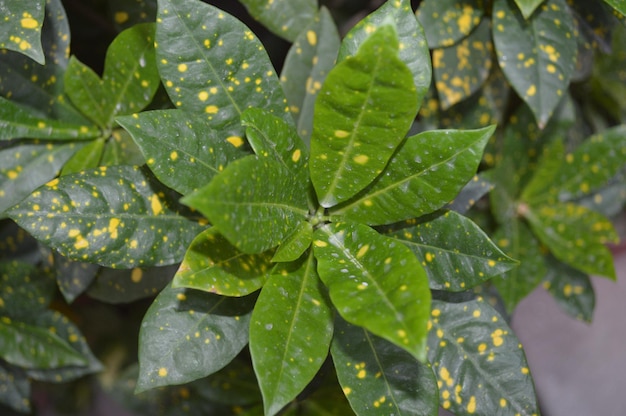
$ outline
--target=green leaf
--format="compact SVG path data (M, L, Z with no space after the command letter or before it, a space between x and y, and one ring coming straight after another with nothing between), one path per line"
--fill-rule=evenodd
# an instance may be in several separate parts
M89 263L76 262L69 260L53 251L52 255L56 273L57 284L64 298L68 303L72 302L90 286L96 277L96 275L101 266Z
M64 164L83 144L70 143L68 144L26 144L13 146L6 149L0 150L0 216L8 209L27 197L31 192L52 179L58 174Z
M102 159L103 154L108 138L104 137L101 137L88 143L87 143L80 149L64 164L60 174L61 176L86 170L95 168L99 166Z
M426 324L430 302L430 293L426 273L409 249L361 224L336 223L325 225L315 231L313 244L315 255L318 260L318 272L324 284L328 287L331 300L344 319L392 342L422 361L425 357Z
M156 387L175 384L181 384L204 377L221 369L233 359L248 342L248 330L250 314L254 299L224 297L188 289L174 289L168 286L159 295L146 313L139 334L139 357L140 373L137 382L136 392L140 392Z
M275 34L291 42L295 40L302 30L310 24L316 16L318 8L316 0L241 0L252 17L260 22L266 28Z
M7 214L32 235L70 259L90 262L117 268L172 264L181 261L187 246L202 227L198 223L178 213L186 211L174 201L170 192L145 171L136 167L120 166L92 170L66 176L53 180L40 188L19 204L10 209Z
M493 8L493 37L499 64L512 86L531 109L540 128L545 126L556 108L569 84L576 60L577 44L573 19L564 0L548 0L527 22L510 0L495 0Z
M9 261L0 261L0 314L19 319L23 321L37 316L46 308L54 296L55 292L55 285L54 280L49 274L43 273L33 264L14 260Z
M495 129L495 125L483 129L465 131L451 130L427 131L406 139L392 158L380 177L368 188L349 201L332 209L330 213L344 216L352 220L378 225L387 224L421 216L432 212L449 203L475 174L481 159L484 147Z
M522 213L529 222L534 233L550 250L555 257L575 268L587 273L600 275L615 280L616 276L611 253L605 244L618 242L618 236L610 221L602 215L579 205L571 203L556 203L545 206L529 207Z
M445 48L440 48L433 50L433 66L436 86L439 97L441 110L445 110L466 99L480 88L487 79L491 70L493 47L491 40L490 21L484 18L480 25L466 38L456 45Z
M78 125L52 119L48 119L38 116L37 112L33 110L1 97L0 98L0 141L21 138L41 139L52 140L70 140L95 138L101 134L99 129L95 126Z
M225 140L210 125L206 119L180 110L155 110L118 118L115 120L129 133L140 148L146 159L148 167L152 170L157 178L166 185L184 195L203 187L229 163L248 154L245 148L243 140Z
M244 254L231 244L214 227L204 231L193 240L174 278L173 287L184 287L197 289L225 296L244 296L252 293L262 287L272 266L271 259L273 253L251 254Z
M379 175L402 140L417 112L415 89L409 69L397 56L398 42L393 26L382 26L363 44L356 55L340 63L328 74L315 105L315 115L311 145L311 177L321 205L325 207L331 207L350 198L369 184L375 177Z
M484 13L483 0L424 0L420 4L415 14L424 28L429 47L432 49L451 46L468 36L473 29L480 23Z
M211 375L207 378L210 388L205 388L202 393L203 398L207 398L214 402L237 406L248 406L262 403L262 397L256 379L253 368L248 359L244 360L236 358L219 371Z
M626 16L626 1L624 0L603 0L612 7L619 13L623 16Z
M102 156L100 161L100 165L105 166L127 165L131 166L136 165L138 166L147 163L141 152L129 134L125 131L121 129L114 129L111 136L107 139Z
M542 246L525 223L516 218L512 218L495 231L492 238L507 255L519 260L519 266L491 280L492 284L496 287L505 307L507 313L512 313L519 302L535 289L546 275L547 271L544 253L542 251Z
M265 415L274 415L301 392L313 378L326 359L333 332L332 312L316 271L316 265L312 251L302 261L278 267L269 278L261 291L251 318L250 335L250 352L263 397Z
M510 270L516 266L517 262L503 253L476 224L469 219L453 211L449 211L444 214L425 222L419 223L414 226L393 232L389 235L404 243L419 259L427 272L431 289L454 291L463 291L482 283L495 276Z
M298 134L309 145L310 139L313 126L313 115L314 104L318 93L328 73L334 66L340 45L340 36L328 8L322 7L318 17L304 30L298 35L286 56L280 78L281 84L286 96L290 111L296 121Z
M177 269L177 265L169 265L171 266L142 268L137 267L123 270L100 267L94 281L89 287L86 294L91 298L110 304L123 304L133 302L137 300L155 296L166 286L170 283Z
M474 176L461 190L457 195L454 200L448 204L447 208L460 214L464 214L480 200L485 195L494 188L494 185L486 179L484 174L480 174Z
M438 393L436 380L429 365L421 363L405 351L357 326L352 325L337 317L335 325L335 333L331 347L331 352L339 380L344 392L356 414L361 415L427 415L436 416L438 412Z
M310 222L303 222L298 224L291 234L286 237L276 251L272 259L273 262L288 262L297 260L310 246L313 238L313 227Z
M519 200L529 204L537 204L547 200L552 202L556 202L558 195L554 182L565 160L565 146L562 140L557 138L543 147L542 154L531 178L522 191ZM582 167L577 163L577 168Z
M545 0L515 0L515 4L516 3L525 19L529 19L533 13L537 8Z
M420 105L430 86L432 71L429 51L424 30L414 14L409 0L386 1L378 10L377 10L366 17L354 26L345 36L342 42L337 61L341 62L351 56L356 55L361 46L378 27L392 24L395 28L400 46L398 56L407 66L412 74L417 93L417 104Z
M290 121L291 117L287 110L286 101L273 67L263 47L252 31L237 19L213 6L192 0L160 0L156 34L157 65L166 89L173 103L180 109L204 115L215 129L227 136L243 137L243 129L239 121L240 114L248 107L263 108Z
M157 0L137 0L130 2L126 0L109 0L108 3L110 14L116 26L120 29L126 29L138 23L147 22L153 22L156 20L157 6Z
M44 18L44 12L45 0L24 0L20 1L10 1L3 4L2 11L3 17L0 21L0 49L10 49L26 55L42 65L45 61L41 40L41 31Z
M553 258L549 258L548 265L548 271L543 285L556 301L559 306L569 315L577 319L588 323L592 322L593 315L595 304L595 294L591 280L589 276Z
M307 193L301 191L307 188L307 183L299 183L283 165L268 158L260 158L256 156L249 156L231 163L220 175L214 178L209 185L185 197L182 202L203 213L234 246L245 253L260 253L276 246L286 238L298 224L306 220L308 214Z
M31 388L30 381L24 372L3 362L0 362L0 403L4 404L18 412L27 413L31 413Z
M532 378L521 345L513 332L495 310L479 298L473 301L458 304L439 301L433 301L428 342L428 357L437 376L439 386L440 406L457 414L504 415L513 414L530 415L539 413L536 401Z
M112 92L104 86L99 76L88 66L79 61L75 56L71 56L65 73L64 82L65 92L73 104L86 116L92 121L102 128L106 128L115 103L112 96Z

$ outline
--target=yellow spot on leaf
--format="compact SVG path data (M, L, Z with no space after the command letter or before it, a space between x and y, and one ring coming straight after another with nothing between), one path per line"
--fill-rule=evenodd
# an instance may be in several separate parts
M77 249L81 249L86 248L89 246L89 242L84 238L83 237L79 237L74 245L75 248Z
M161 203L157 195L153 194L150 198L152 213L153 211L153 215L158 215L162 212L163 208Z
M467 411L470 415L471 414L475 413L476 409L476 400L475 396L471 396L468 403L467 407Z
M22 18L20 22L22 27L26 29L34 29L38 27L39 26L38 22L29 15Z
M158 370L158 373L159 377L166 377L168 373L168 370L166 368L162 367Z
M117 227L118 227L120 223L120 219L116 218L111 218L109 221L108 231L112 239L116 239L118 236Z
M362 379L364 379L365 378L367 374L366 370L362 369L357 373L357 378Z
M296 149L292 154L292 161L295 163L299 161L301 156L301 151L300 149Z
M315 32L311 30L308 30L306 36L307 36L307 40L311 46L315 46L317 42L317 36Z
M125 23L129 18L129 17L128 13L124 11L119 11L121 12L116 12L114 16L114 19L116 23L121 24Z
M179 64L177 68L179 72L183 73L187 71L188 68L186 64L182 63L180 64Z
M205 108L205 112L209 114L216 114L219 110L220 109L216 106L214 105L210 105Z
M178 155L176 151L172 151L170 155L170 159L173 161L176 161L178 159Z
M226 139L226 141L227 141L236 148L238 148L242 146L244 142L242 138L238 136L231 136Z
M359 258L363 257L366 254L369 249L369 244L368 246L367 244L363 246L358 250L357 255L356 257Z
M348 137L349 133L349 132L342 130L336 130L334 133L335 137L340 138L344 138Z
M312 243L317 247L321 247L320 248L326 247L329 245L324 241L320 240L316 240Z
M132 282L137 283L138 283L142 280L142 276L143 274L142 270L138 268L134 268L131 272L131 278Z
M205 101L207 100L209 96L208 92L204 91L201 91L198 95L198 99L201 101Z
M535 95L536 93L536 88L534 84L533 84L527 89L526 94L527 96L531 97Z

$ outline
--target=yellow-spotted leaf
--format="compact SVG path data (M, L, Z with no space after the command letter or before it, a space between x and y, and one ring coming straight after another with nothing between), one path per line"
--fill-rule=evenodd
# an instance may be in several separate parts
M453 303L434 301L429 325L428 350L428 358L437 377L439 388L440 406L456 414L499 415L508 415L512 414L527 415L539 414L533 383L524 352L519 341L505 321L490 305L480 299L462 303Z
M45 0L9 0L4 2L0 8L2 12L2 19L0 19L0 49L9 49L25 55L31 58L41 65L45 64L45 59L41 40L44 17Z
M225 296L244 296L252 293L262 287L272 266L271 259L273 253L245 254L230 244L214 227L206 230L197 236L191 244L173 280L173 287L183 287L201 290Z
M109 8L109 12L112 19L117 28L121 30L129 28L138 23L154 22L156 18L157 8L157 0L136 0L132 1L124 0L109 0L107 3Z
M23 321L30 321L45 310L55 294L55 285L53 275L46 273L42 273L37 267L30 263L14 260L2 260L0 263L0 314L10 317L18 318Z
M311 176L321 206L331 207L350 198L363 189L382 172L394 152L403 139L417 113L417 100L411 72L398 55L398 40L394 26L381 26L363 43L357 54L341 62L328 75L316 100L310 163Z
M183 202L204 214L228 241L244 253L261 253L280 244L301 222L306 221L309 212L307 198L308 182L303 181L303 175L295 176L280 163L267 157L260 157L251 155L230 164L206 186L185 197Z
M560 307L569 315L574 318L587 323L591 323L595 306L595 292L589 275L581 272L551 257L547 262L548 266L548 271L543 286L552 296Z
M251 16L263 24L263 26L277 35L289 41L293 42L305 27L311 23L318 13L318 6L316 0L241 0L241 3L245 5Z
M77 297L87 290L94 280L101 267L96 264L72 261L62 256L56 252L52 252L52 256L57 278L57 285L65 300L69 303L73 302Z
M389 224L424 215L443 207L453 199L463 187L475 174L481 159L484 147L495 129L495 125L477 130L443 130L429 131L407 138L395 154L382 174L372 185L345 203L331 209L332 214L373 225Z
M273 67L262 45L253 32L237 19L217 8L197 0L160 0L157 19L156 42L157 62L162 81L173 103L180 109L201 114L209 120L214 129L221 131L225 137L234 136L243 137L243 128L239 121L240 114L248 107L263 108L291 122L283 92Z
M385 2L379 9L370 14L354 26L345 36L342 42L338 58L338 62L356 54L363 43L377 28L393 23L398 37L399 45L398 58L406 64L413 76L413 80L417 93L418 108L430 87L432 71L427 41L422 27L414 14L409 0L395 0Z
M83 144L74 143L64 144L23 144L0 150L0 217L9 208L19 202L40 186L51 180L57 175L64 164Z
M490 21L484 18L481 23L470 35L454 46L433 50L433 66L435 81L441 109L445 110L466 99L480 88L488 78L492 65L493 46L491 40Z
M184 207L177 204L171 192L152 177L146 170L128 166L101 168L61 177L45 184L20 203L8 211L9 216L38 240L74 260L90 262L117 268L172 264L181 261L187 246L202 227L198 222L186 217Z
M476 224L469 219L453 211L449 211L428 221L393 232L389 235L403 242L420 259L423 266L428 273L431 289L454 291L463 291L482 283L490 278L508 271L516 266L517 262L503 253Z
M234 359L248 342L248 329L251 310L255 299L249 297L239 298L225 297L189 289L177 289L167 286L157 297L144 316L139 335L139 363L140 369L136 389L137 393L153 388L167 385L182 384L207 376L221 369Z
M360 326L402 348L419 360L425 360L426 325L430 302L430 292L426 273L412 252L394 239L379 234L365 225L348 223L331 223L315 230L313 246L315 255L318 261L318 272L321 279L328 288L331 300L343 318L350 323Z
M525 19L529 19L533 13L545 0L515 0L515 2L522 13Z
M333 332L332 311L316 271L316 263L312 252L302 260L294 263L281 265L274 271L262 289L251 317L250 328L250 353L261 391L263 396L265 415L274 415L299 394L314 377L326 359Z
M250 154L242 138L224 138L211 128L207 120L202 117L174 109L149 111L123 117L119 117L115 120L130 134L143 153L149 167L160 181L183 195L190 193L204 186L230 162Z
M531 109L540 128L545 127L568 87L575 66L577 46L574 23L565 0L549 0L543 3L529 20L525 20L515 5L510 0L495 0L493 8L493 21L492 26L494 43L499 64L511 85Z
M618 242L618 236L611 222L603 215L582 206L571 203L557 203L547 205L537 206L525 206L520 213L528 220L533 231L538 238L551 252L558 259L583 272L602 276L615 280L616 276L611 252L605 244Z
M484 13L484 0L424 0L420 4L415 14L424 28L428 44L431 49L451 46L468 36L475 27L480 23Z
M624 0L603 0L612 7L617 12L623 17L626 16L626 1Z
M280 77L281 84L287 98L290 112L296 121L298 134L306 143L310 143L310 139L313 123L313 110L316 97L328 73L335 64L340 44L340 39L338 30L328 9L322 8L315 20L304 30L298 36L289 50L285 59Z
M98 75L88 66L81 62L73 55L69 60L64 79L65 92L73 104L88 118L102 128L106 128L114 109L114 102L111 91L103 85L102 81Z
M435 377L429 365L421 363L404 350L389 342L370 333L361 327L349 324L337 315L331 352L340 384L355 413L361 416L395 415L436 416L438 412L438 391Z

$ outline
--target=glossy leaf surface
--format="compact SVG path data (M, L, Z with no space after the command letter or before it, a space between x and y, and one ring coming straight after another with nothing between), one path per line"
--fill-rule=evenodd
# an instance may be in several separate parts
M264 401L265 415L274 415L305 388L318 371L328 355L328 350L333 332L332 313L316 271L316 262L311 252L302 261L277 267L262 289L252 314L250 328L250 351Z
M311 145L311 177L321 205L325 207L330 207L348 199L368 185L384 168L393 153L402 140L417 112L416 94L410 71L397 55L398 42L394 27L384 26L376 31L361 47L356 55L335 66L326 79L315 105L315 115Z
M168 286L159 295L146 313L139 334L139 359L140 371L137 383L137 393L156 387L174 384L181 384L201 378L220 370L234 358L248 342L248 329L250 314L254 299L224 297L190 289L174 289Z
M232 163L207 186L184 198L184 203L202 212L234 246L246 253L260 253L278 245L300 223L305 221L308 213L307 194L301 190L308 188L306 183L299 183L283 165L268 158L259 158L255 156L249 156Z
M277 35L289 41L293 42L303 29L309 25L317 15L317 0L241 0L248 10L249 13L265 27Z
M244 254L231 244L214 228L209 228L197 236L191 244L174 278L173 287L186 287L226 296L244 296L254 292L262 287L272 266L271 259L273 253L249 254Z
M442 207L453 199L462 188L476 173L485 145L495 129L495 125L483 129L470 131L449 130L429 131L407 138L392 158L382 174L372 185L347 202L331 210L332 214L343 215L350 219L374 225L389 224L430 213Z
M47 183L9 211L9 215L36 238L68 257L80 261L88 261L112 267L129 267L172 264L181 261L187 245L202 228L199 224L179 214L185 208L178 205L167 190L145 171L135 167L120 166L109 168L105 167L59 178Z
M318 260L318 272L324 284L328 287L331 300L344 319L392 342L410 353L418 359L425 359L424 348L430 295L426 273L417 259L410 250L394 240L379 234L365 225L346 223L335 223L321 227L315 231L313 244L315 255Z
M41 39L41 32L45 14L44 9L46 0L23 0L21 1L9 1L2 5L2 11L3 17L0 21L0 49L9 49L27 55L38 63L44 65L45 59Z
M457 414L472 414L497 415L520 414L525 415L538 414L533 384L524 353L517 338L501 316L481 299L457 304L438 301L433 301L428 342L428 357L439 383L440 406Z
M377 416L382 414L405 415L425 415L436 416L438 412L438 394L436 381L433 373L429 366L418 361L410 354L385 340L374 335L360 327L348 323L337 317L331 351L338 378L344 392L356 414Z
M394 232L390 235L405 244L418 257L428 274L431 289L455 291L463 291L475 286L495 276L510 270L516 266L517 262L503 253L476 224L469 219L450 210L444 214L426 222Z
M529 19L533 13L545 0L515 0L515 4L516 3L525 19Z
M424 28L429 47L432 49L450 46L467 37L470 33L480 22L484 13L482 0L424 0L420 4L415 14Z
M166 89L173 103L180 109L204 115L215 129L222 131L225 136L243 137L243 129L239 122L239 115L248 107L264 108L286 119L291 117L286 110L286 102L273 67L263 47L252 31L237 19L213 6L192 0L160 0L157 19L156 42L157 64Z

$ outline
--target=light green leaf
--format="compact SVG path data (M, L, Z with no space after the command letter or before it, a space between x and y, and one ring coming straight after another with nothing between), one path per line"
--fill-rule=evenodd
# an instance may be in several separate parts
M554 182L561 168L565 161L565 146L561 138L557 138L543 147L541 157L535 168L532 176L520 194L519 200L529 204L538 204L547 200L556 202L558 195ZM569 156L573 161L573 156ZM581 164L577 164L578 169Z
M178 213L185 213L184 208L176 203L171 193L145 171L135 167L119 166L102 168L61 177L44 185L19 204L8 211L9 216L36 238L68 257L80 261L86 261L116 268L172 264L181 261L186 247L202 228L198 223Z
M503 253L476 224L469 219L453 211L449 211L444 214L398 231L389 234L403 243L418 257L428 274L431 289L454 291L463 291L482 283L495 276L510 270L516 266L517 262Z
M221 369L233 359L248 342L248 330L250 315L254 300L250 297L240 298L224 297L188 289L174 289L169 286L162 291L148 310L143 320L139 336L139 359L140 371L136 389L136 393L157 387L175 384L181 384L207 376Z
M416 15L424 28L429 47L432 49L451 46L468 36L473 29L480 23L484 13L483 0L423 0L416 11Z
M551 257L548 262L548 271L545 279L543 285L556 301L559 306L569 315L574 318L588 323L592 322L593 314L595 306L595 292L590 277L586 274L574 269L563 263Z
M263 24L263 26L275 34L289 41L293 42L301 32L303 28L307 27L313 20L316 17L318 8L316 0L240 0L246 7L251 16Z
M623 16L626 16L626 1L624 0L604 0L605 2L615 9L615 11L616 11Z
M114 129L111 136L107 138L102 156L100 162L100 166L112 166L121 165L138 166L146 164L146 161L139 148L135 143L130 135L124 129Z
M87 143L79 150L64 164L60 174L61 176L86 170L95 168L99 166L102 159L103 154L108 138L104 137L99 137L99 138L88 143Z
M606 247L606 243L616 243L619 239L611 223L605 216L581 206L571 203L555 203L546 206L528 207L523 212L524 217L528 220L534 233L549 249L555 257L575 268L587 273L600 275L615 280L616 275L610 250Z
M243 137L243 128L239 121L240 114L248 107L263 108L291 122L283 92L273 67L263 47L251 30L234 17L213 6L194 0L160 0L157 20L156 41L157 62L162 80L173 103L181 109L203 115L210 121L212 126L226 137L232 136Z
M41 65L45 64L45 59L41 39L41 31L45 13L44 10L45 0L24 0L20 1L13 1L3 2L1 9L3 18L0 21L0 49L7 49L19 52L31 58Z
M364 42L356 55L340 63L329 73L316 101L311 150L311 177L321 205L325 207L331 207L350 198L360 191L382 172L389 159L403 139L417 111L416 93L409 68L397 57L398 41L393 26L382 26Z
M475 174L481 159L484 147L495 130L495 125L478 130L449 130L429 131L407 138L394 155L380 177L375 180L373 184L355 197L331 210L332 215L342 215L353 220L375 225L388 224L428 214L448 204Z
M419 107L430 86L432 71L429 51L424 30L414 14L409 0L398 0L394 1L387 1L377 10L370 14L354 26L345 36L342 42L337 61L341 62L351 56L356 55L360 47L373 32L382 26L393 24L401 46L398 52L398 57L406 64L413 76L413 80L417 93L417 103Z
M313 237L313 227L310 222L303 222L297 225L290 235L286 237L276 251L272 259L273 262L288 262L297 260L311 245Z
M159 180L166 185L184 195L192 192L204 186L230 162L249 154L242 140L226 140L213 130L207 120L202 117L179 110L154 110L115 119L129 133L140 148L145 157L148 166Z
M521 344L504 320L495 310L479 298L478 300L462 303L450 303L439 301L433 301L428 342L428 357L437 376L439 386L440 406L456 414L503 415L517 414L524 415L539 414L532 379Z
M331 346L331 352L339 380L344 392L356 414L377 416L382 414L397 415L437 416L438 412L438 392L436 380L429 365L421 363L405 351L357 326L352 325L337 317L335 325L335 332Z
M299 183L283 165L271 159L249 156L231 163L205 187L185 197L183 202L207 216L210 222L236 247L244 253L260 253L278 245L302 222L306 221L308 213L307 193L302 191L307 188L307 183Z
M392 342L422 361L425 357L426 324L430 302L430 293L426 273L411 251L392 239L379 234L363 224L335 223L323 226L315 231L313 244L315 255L318 260L318 272L324 284L328 287L331 300L344 319Z
M525 19L529 19L533 13L545 0L515 0L515 4L516 3Z
M479 26L466 38L456 45L445 48L440 48L433 50L433 67L436 86L439 98L439 103L442 110L447 110L452 106L468 98L480 88L488 78L492 65L493 46L491 40L490 21L484 18Z
M314 104L318 93L328 73L333 67L335 63L340 44L340 39L338 30L328 9L323 7L313 23L300 33L289 50L285 59L280 77L281 85L285 93L291 114L296 121L298 134L309 145L313 124L313 114Z
M252 255L243 253L231 244L214 228L210 228L197 236L191 244L174 278L172 286L192 288L226 296L244 296L252 293L262 287L272 266L271 259L273 253L265 253Z
M88 66L79 61L75 56L72 56L68 63L64 78L64 84L65 92L73 104L88 118L102 128L106 128L115 103L110 90L104 86L99 76Z
M332 312L316 271L316 263L311 251L308 256L299 262L280 266L274 271L261 291L251 318L250 331L250 352L263 397L266 416L274 415L299 394L313 378L326 359L333 331Z
M495 0L493 8L493 37L499 64L513 88L532 110L540 129L546 125L560 101L569 84L576 60L577 44L573 19L564 0L548 0L527 22L510 0Z

